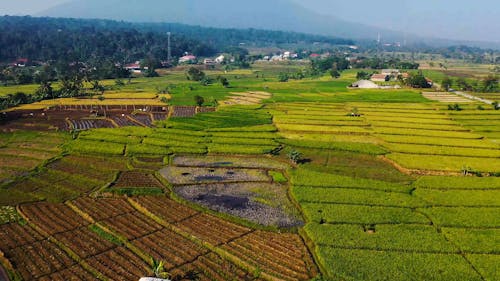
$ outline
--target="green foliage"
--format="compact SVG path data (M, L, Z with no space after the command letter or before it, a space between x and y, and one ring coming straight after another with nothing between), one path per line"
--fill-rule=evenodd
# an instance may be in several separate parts
M288 180L283 174L283 173L276 171L269 171L268 173L272 178L274 183L275 182L280 183L284 183L288 181Z
M265 146L245 145L241 145L221 144L212 143L208 145L208 153L225 154L267 154L276 147L270 146Z
M164 261L160 261L153 258L150 258L153 260L151 261L152 267L152 272L155 277L160 278L166 278L170 275L166 272L165 271L165 263Z
M293 149L289 151L287 155L288 159L290 159L293 163L298 164L302 159L302 155L301 153Z
M418 179L413 185L418 188L445 189L468 189L472 190L477 189L500 189L500 177L463 177L441 176L423 176Z
M158 146L143 144L128 144L126 148L126 154L127 156L138 155L149 155L147 154L155 155L159 155L163 156L168 155L172 153L171 149L170 149L166 147Z
M99 226L95 224L91 224L93 225L89 225L88 228L102 238L116 245L121 246L123 245L123 242L117 237L111 234L103 229Z
M186 75L188 79L188 80L195 81L201 81L205 78L206 74L202 71L195 67L191 67L186 71Z
M0 206L0 225L13 222L16 222L21 220L21 216L19 215L14 207L8 206Z
M72 141L65 144L65 147L68 151L82 153L88 153L100 155L104 154L107 155L123 155L125 147L125 145L117 143L110 142L89 140L81 139L76 140Z
M442 228L443 233L450 241L458 246L462 252L469 253L483 253L494 254L500 252L500 229L480 229L458 228Z
M318 252L320 261L323 265L327 266L327 274L333 278L344 280L370 280L374 281L393 280L421 280L438 281L463 280L478 281L482 279L466 261L461 255L455 254L443 254L398 252L369 250L347 249L341 249L326 247L320 247Z
M195 103L197 106L201 106L203 105L205 101L204 98L198 95L197 95L194 97Z
M300 140L280 139L279 142L293 147L299 147L318 148L322 149L335 150L356 152L370 154L375 155L379 155L386 154L388 151L374 144L364 143L342 142L332 142L310 141Z
M389 191L405 193L409 193L412 187L398 184L381 181L343 176L313 171L305 169L297 169L290 172L292 183L297 186L312 187L350 188Z
M107 191L116 194L120 195L135 196L155 196L164 194L164 191L160 188L111 188L106 190Z
M456 103L452 105L448 105L448 110L453 111L461 111L463 110L459 104Z
M459 249L453 246L453 244L447 241L444 236L437 232L435 227L430 225L379 225L327 224L310 223L305 226L305 230L309 237L313 239L316 244L337 247L355 249L364 249L382 251L386 250L393 251L414 251L458 253Z
M429 216L433 221L436 224L443 227L455 227L478 228L495 228L499 226L498 218L498 214L500 211L500 207L483 207L477 208L455 207L433 207L429 208L419 209L419 211Z
M472 207L483 206L500 206L500 192L496 190L444 190L417 189L414 194L434 206L468 206Z
M424 206L426 205L423 201L408 194L396 192L389 192L374 190L370 190L346 188L327 188L313 187L297 186L292 188L292 194L298 202L306 203L349 204L361 204L371 206L414 207Z
M429 224L430 222L425 216L412 210L411 208L373 206L346 204L333 204L311 203L302 203L301 206L308 222L314 222L318 223L323 222L335 224L341 223L352 224L350 223L367 225L374 224L399 224L403 223L408 224Z

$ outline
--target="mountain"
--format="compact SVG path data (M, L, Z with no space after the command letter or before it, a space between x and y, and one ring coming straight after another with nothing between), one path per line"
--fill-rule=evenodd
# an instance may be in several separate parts
M101 0L73 0L41 12L38 16L88 18L110 19L137 22L172 22L193 25L228 28L251 28L288 31L334 36L346 38L375 38L379 32L387 39L402 40L402 33L386 30L349 22L329 16L321 15L291 0L255 0L249 1L231 0Z

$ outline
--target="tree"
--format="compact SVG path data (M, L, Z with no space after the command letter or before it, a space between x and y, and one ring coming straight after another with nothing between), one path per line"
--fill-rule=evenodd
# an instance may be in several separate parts
M282 72L278 74L278 81L281 82L288 82L289 80L289 74L284 72Z
M220 76L219 79L219 81L223 87L228 88L229 86L229 82L227 78L225 77Z
M371 76L371 74L367 72L363 71L359 71L361 72L357 72L356 78L359 80L369 80Z
M487 76L489 77L484 78L483 83L483 91L486 92L497 92L499 89L499 78L495 76L491 75Z
M54 96L53 89L50 82L44 81L46 82L42 82L38 88L35 93L35 98L38 100L42 100L55 97Z
M448 92L451 87L453 83L453 82L449 77L445 77L442 82L441 86Z
M415 88L430 88L431 86L422 72L418 72L417 74L410 75L410 76L407 80L408 85Z
M330 72L331 77L335 79L339 78L341 75L339 71L335 69L331 69Z
M302 159L302 154L299 152L293 149L287 154L287 156L293 163L298 164Z
M194 96L194 99L197 106L201 106L203 105L205 101L203 97L199 95L195 95L197 96Z
M186 73L187 77L188 80L195 81L201 81L205 78L206 74L202 71L197 68L193 67L190 67L187 71Z

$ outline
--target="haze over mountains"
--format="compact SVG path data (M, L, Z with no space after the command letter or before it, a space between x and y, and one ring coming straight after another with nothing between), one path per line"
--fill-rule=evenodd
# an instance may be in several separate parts
M194 25L229 28L251 28L290 31L357 39L366 39L375 40L380 32L384 40L391 42L397 41L402 42L406 40L410 43L415 42L423 42L435 45L469 44L484 47L500 47L500 43L487 43L450 40L430 39L402 31L396 31L347 21L333 16L321 14L304 7L309 2L300 2L296 0L257 0L249 1L227 0L92 0L70 0L35 15L41 16L114 19L135 22L173 22ZM356 13L356 5L353 5L353 13Z
M321 15L306 8L290 0L260 0L246 1L224 0L186 0L182 1L174 0L75 0L51 8L39 14L43 16L73 17L86 18L100 18L138 22L172 22L213 27L236 28L252 28L291 31L351 38L376 38L379 31L385 36L393 38L397 37L402 38L401 33L349 22L325 15Z

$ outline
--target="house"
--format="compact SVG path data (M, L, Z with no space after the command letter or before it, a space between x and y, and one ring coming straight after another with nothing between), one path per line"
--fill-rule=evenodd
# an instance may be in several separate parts
M223 55L221 55L216 58L215 59L215 63L220 64L222 64L225 60L225 56Z
M282 55L276 55L272 56L270 60L273 61L283 61L283 59L284 59Z
M136 62L125 65L124 69L131 71L133 73L141 73L142 71L142 69L139 61L136 61ZM148 69L146 66L144 69Z
M433 82L434 81L426 77L425 79L427 82L427 84L431 87L434 85Z
M371 77L371 81L376 82L386 82L390 80L390 76L386 74L373 74Z
M28 64L29 60L26 58L20 58L10 64L10 66L23 67L24 67Z
M195 64L197 61L197 57L193 55L185 55L179 59L179 64Z
M205 60L204 58L203 64L206 65L211 65L209 66L215 65L215 61L212 59L206 58Z
M397 77L399 74L400 76L400 71L397 69L383 69L381 72L381 74L390 75L388 76Z

